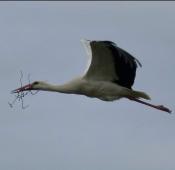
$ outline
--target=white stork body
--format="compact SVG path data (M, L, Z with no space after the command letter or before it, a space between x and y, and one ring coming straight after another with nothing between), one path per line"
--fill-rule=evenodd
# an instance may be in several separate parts
M131 87L134 82L137 65L137 62L141 66L138 60L133 57L128 53L116 46L113 42L107 41L95 41L81 40L84 46L86 51L89 58L87 68L84 75L73 80L63 85L54 85L48 84L44 82L35 82L36 85L33 88L41 90L61 92L64 93L68 93L85 95L89 97L95 97L107 101L112 101L118 99L122 97L134 98L138 98L142 97L149 100L149 96L142 92L137 92L132 90ZM124 68L120 67L123 65ZM117 59L119 61L114 61Z
M84 95L90 97L95 97L105 101L111 101L119 99L123 97L132 98L138 98L143 97L141 98L149 99L149 96L144 93L145 92L134 91L130 89L123 87L114 83L105 81L87 80L87 79L83 77L81 77L74 79L66 84L60 85L54 85L44 82L35 82L35 90L51 91L63 93L74 94ZM36 84L39 83L38 85Z
M81 40L86 50L87 54L89 58L88 62L88 66L83 76L77 78L65 84L61 85L52 85L42 81L38 81L15 90L13 92L17 93L22 91L29 90L36 90L53 91L62 93L77 94L84 95L90 97L95 97L102 100L107 101L112 101L124 97L135 101L170 113L170 110L161 105L157 106L138 100L139 98L150 99L150 98L145 92L135 91L131 88L134 83L135 78L136 74L137 65L141 66L140 62L126 51L120 48L114 43L110 41L97 41Z
M43 82L38 82L42 84L43 85L37 86L36 85L36 89L46 91L53 91L62 93L75 94L84 95L90 97L94 97L98 98L102 100L108 101L112 101L118 99L122 97L122 90L123 92L125 91L123 87L116 85L113 83L108 82L104 81L99 81L91 80L89 81L84 78L80 77L80 78L73 79L73 80L65 84L61 85L53 85Z

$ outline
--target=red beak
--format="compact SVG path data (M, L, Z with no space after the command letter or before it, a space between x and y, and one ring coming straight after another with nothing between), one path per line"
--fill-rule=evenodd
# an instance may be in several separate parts
M22 87L14 90L10 93L18 93L24 91L31 90L32 89L32 85L30 84L24 86Z

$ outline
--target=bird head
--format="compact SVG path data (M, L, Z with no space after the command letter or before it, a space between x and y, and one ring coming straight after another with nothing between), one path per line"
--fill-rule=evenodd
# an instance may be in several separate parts
M37 90L44 89L44 87L45 87L47 83L42 81L34 81L34 82L30 84L30 83L26 85L16 89L11 92L14 93L18 93L24 91Z

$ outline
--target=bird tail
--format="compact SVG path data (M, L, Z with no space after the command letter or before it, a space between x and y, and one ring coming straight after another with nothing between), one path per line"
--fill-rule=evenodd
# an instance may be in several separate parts
M140 91L132 91L132 95L131 93L132 97L137 98L143 98L149 100L151 100L150 96L144 92Z

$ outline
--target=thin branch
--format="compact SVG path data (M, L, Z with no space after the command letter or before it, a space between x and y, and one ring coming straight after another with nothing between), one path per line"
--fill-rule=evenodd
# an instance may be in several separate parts
M30 91L30 94L35 95L37 92L38 94L38 91L34 92L32 92L31 90L26 92L22 91L18 92L16 96L15 94L15 98L12 102L8 102L9 105L12 109L13 107L16 102L17 101L21 101L21 108L23 109L25 109L30 106L28 105L26 105L25 107L23 98L28 94L29 94ZM22 80L23 78L23 73L24 72L20 71L20 84L22 89L23 85ZM30 85L30 74L28 74L28 81Z
M39 91L40 90L38 90L34 92L31 90L30 89L30 93L33 95L37 94ZM28 74L28 81L30 85L30 74Z

